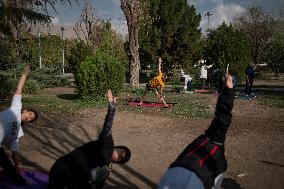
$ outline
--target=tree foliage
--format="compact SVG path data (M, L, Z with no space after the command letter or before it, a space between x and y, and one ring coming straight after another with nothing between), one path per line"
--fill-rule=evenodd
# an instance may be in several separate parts
M275 20L274 26L273 27L275 28L273 33L272 38L266 46L265 51L265 53L263 59L267 62L269 67L275 72L276 79L278 79L279 75L279 72L284 72L284 23L283 14L282 16Z
M141 60L148 63L154 61L159 56L163 56L167 63L166 68L169 68L169 64L174 64L176 65L181 64L185 68L190 67L193 61L199 59L201 55L201 47L200 42L201 32L198 28L201 20L201 15L197 14L194 6L188 4L186 0L177 0L179 1L166 0L162 1L158 0L147 0L148 6L145 6L145 12L148 16L144 16L146 22L143 22L139 37L141 42Z
M107 89L112 89L115 93L119 92L122 88L125 80L124 69L119 61L115 58L107 53L101 52L98 50L95 56L90 56L85 59L80 65L79 69L77 71L77 84L76 88L79 95L83 98L94 98L97 100L100 98L104 97L105 93Z
M230 24L229 26L224 23L215 29L210 31L207 38L204 50L204 54L205 58L210 64L214 64L214 67L220 69L223 74L228 63L230 66L230 72L234 75L240 80L244 77L244 72L246 67L249 63L250 54L249 53L249 45L245 34L236 29Z
M52 9L56 10L56 6L54 6L58 3L67 3L71 6L71 0L44 0L38 1L41 3L40 8L43 9L43 13L37 12L36 6L35 4L35 0L0 0L0 35L9 36L17 39L19 35L19 26L24 24L25 26L29 23L34 23L38 22L43 23L49 23L51 22L51 18L48 14L47 8L49 5Z
M251 54L251 59L254 64L260 63L264 61L264 59L263 59L267 45L270 41L274 32L275 27L273 27L274 25L275 20L274 19L269 13L265 12L262 8L258 7L250 7L244 12L239 16L236 17L234 21L234 26L240 30L245 33L249 41L250 48Z

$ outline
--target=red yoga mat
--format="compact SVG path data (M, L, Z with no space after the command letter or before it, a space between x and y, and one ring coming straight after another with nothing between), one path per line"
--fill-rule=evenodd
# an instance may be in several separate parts
M37 172L37 171L25 168L20 168L20 172L23 177L28 180L32 182L34 184L27 186L29 185L13 186L10 181L1 169L0 174L0 189L46 189L48 185L48 174Z
M162 103L152 102L148 102L144 101L141 106L146 107L154 107L167 108L171 107L175 105L175 103L167 103L169 107L164 106L164 104ZM135 101L131 101L127 103L129 104L127 105L134 106L140 106L140 102L138 101L139 102Z
M194 90L194 92L199 93L209 93L211 91L205 90Z

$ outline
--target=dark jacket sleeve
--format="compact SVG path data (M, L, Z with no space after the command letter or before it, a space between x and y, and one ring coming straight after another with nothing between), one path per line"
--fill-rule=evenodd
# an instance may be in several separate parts
M100 140L103 137L109 137L107 136L111 135L111 131L113 123L114 115L115 115L116 107L114 102L110 102L108 105L108 111L106 116L105 119L102 131L101 132L99 138Z
M234 90L229 88L225 87L218 99L217 102L215 113L215 117L211 123L211 124L207 130L205 131L205 135L211 140L218 143L224 143L226 137L226 133L231 123L232 117L231 110L232 112L234 97Z
M105 118L104 124L98 140L100 152L102 157L104 161L104 164L107 165L111 162L112 152L113 154L114 143L111 130L112 129L113 121L116 109L115 103L113 102L112 102L108 104L108 109L107 114Z

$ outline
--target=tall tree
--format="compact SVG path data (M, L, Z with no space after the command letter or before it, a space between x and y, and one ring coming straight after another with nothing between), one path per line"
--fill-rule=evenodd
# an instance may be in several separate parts
M148 19L143 26L139 35L142 41L141 46L142 58L147 61L152 60L152 61L158 56L163 56L167 63L166 68L169 68L169 64L180 64L184 67L189 67L192 63L194 59L200 58L201 48L200 42L201 32L198 28L200 23L201 17L196 12L194 6L188 4L186 0L176 0L178 1L166 0L162 1L156 0L148 0L148 6L145 11L149 16L144 18Z
M228 63L230 66L230 72L234 75L241 81L244 76L244 71L249 62L250 57L248 41L244 33L237 30L230 24L229 26L224 23L215 29L210 31L208 35L206 40L206 44L204 50L204 55L207 62L213 63L215 68L219 68L223 74Z
M19 27L23 24L31 23L35 23L36 21L43 22L48 23L46 22L51 22L50 16L48 16L47 11L47 5L51 6L54 10L56 10L55 5L60 2L64 3L68 2L70 5L71 1L69 0L42 0L42 7L44 11L44 13L38 13L35 8L35 0L0 0L0 35L5 36L11 36L15 38L19 37Z
M283 15L284 17L284 11L282 12L281 12L279 17L275 20L274 28L275 28L272 38L266 46L265 51L264 57L263 58L268 64L269 68L273 69L272 70L275 74L275 79L277 80L280 72L284 72L284 20Z
M251 59L254 64L264 61L262 58L264 53L265 53L265 48L271 39L274 31L274 18L269 14L259 7L250 7L239 16L236 17L234 21L234 26L239 29L245 33L249 41L251 54Z
M129 37L129 59L130 79L130 86L133 87L138 87L139 85L139 73L140 69L139 48L139 43L138 39L139 27L139 18L141 14L140 4L140 0L120 0L121 4L121 8L126 18L127 22Z
M96 48L95 43L90 42L92 41L92 36L94 36L96 26L100 25L100 20L96 14L96 12L95 8L92 4L90 0L84 0L84 7L81 13L79 21L75 24L75 26L74 30L76 34L78 39L85 42L91 47L94 52ZM94 42L97 39L93 40L93 41Z

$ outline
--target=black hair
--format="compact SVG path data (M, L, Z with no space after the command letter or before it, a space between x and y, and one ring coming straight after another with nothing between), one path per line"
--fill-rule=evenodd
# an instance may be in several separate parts
M115 146L114 149L120 149L124 150L125 154L125 156L124 156L118 161L114 161L113 163L119 164L123 164L129 161L131 157L131 152L129 148L125 146Z
M33 109L28 108L24 108L24 110L23 108L21 112L23 113L25 111L29 112L29 111L34 113L35 116L34 119L30 120L32 121L25 122L27 123L31 123L38 119L38 115L37 111L36 111Z

